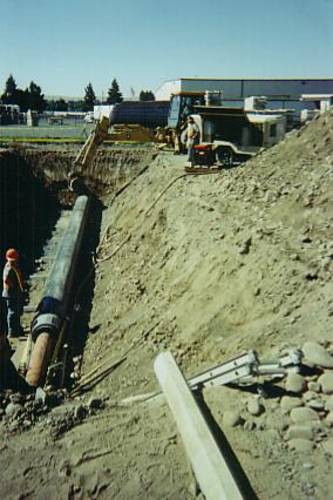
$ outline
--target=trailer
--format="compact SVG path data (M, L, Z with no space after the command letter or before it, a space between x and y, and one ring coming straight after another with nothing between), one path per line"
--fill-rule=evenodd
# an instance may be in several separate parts
M228 166L245 161L264 149L274 146L284 138L286 131L286 113L268 111L264 109L260 110L245 111L244 109L221 106L196 106L193 118L199 130L200 140L200 147L195 148L194 163L198 160L201 164L206 161L208 165L215 161L224 166ZM183 129L181 141L185 143L186 139L186 129Z

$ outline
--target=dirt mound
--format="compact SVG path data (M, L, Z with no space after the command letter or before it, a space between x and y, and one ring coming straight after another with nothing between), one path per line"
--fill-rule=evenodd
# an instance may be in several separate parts
M167 184L182 173L183 159L161 155L150 169L129 191L124 193L105 217L109 238L103 248L105 260L100 266L100 283L96 290L96 316L109 322L117 330L123 325L145 321L143 329L153 325L155 319L161 321L153 334L155 346L176 349L184 358L185 367L193 367L191 357L196 365L210 362L243 348L278 348L292 337L296 343L307 337L309 331L315 339L327 334L328 324L330 278L332 262L332 116L325 116L304 129L291 133L283 143L249 162L243 167L224 171L219 175L200 177L183 177L176 181L147 214L147 209ZM129 233L132 239L108 262L107 257ZM106 303L109 308L107 314L99 314Z

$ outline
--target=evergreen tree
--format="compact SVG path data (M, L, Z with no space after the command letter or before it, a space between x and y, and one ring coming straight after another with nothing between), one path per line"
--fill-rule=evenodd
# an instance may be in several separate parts
M14 78L11 74L7 80L5 86L5 90L1 98L1 102L9 104L16 104L20 106L21 111L25 112L30 109L40 112L44 111L46 107L46 102L42 93L41 88L37 84L32 81L29 86L29 87L24 90L18 88Z
M6 82L5 86L5 90L1 98L2 102L10 104L16 104L15 100L16 98L17 86L12 74L10 74Z
M16 94L15 103L19 105L20 109L22 112L26 112L29 108L28 99L29 101L29 93L28 89L24 90L18 88L16 91Z
M112 105L123 101L123 97L116 79L113 79L111 86L108 91L107 103Z
M84 111L84 107L85 105L84 100L71 101L71 100L67 102L68 106L68 111Z
M85 89L84 104L84 111L92 111L96 100L96 96L91 83L89 81L89 83Z
M62 98L58 99L60 100L55 101L55 105L54 110L57 111L67 111L68 109L68 103Z
M48 100L46 105L46 109L49 111L68 111L68 109L69 103L67 102L62 98L61 98L57 100Z
M146 91L142 90L140 93L139 98L140 101L153 101L155 100L155 96L153 92L151 91Z
M4 92L1 97L1 102L5 104L21 104L17 101L20 101L20 92L24 92L23 91L17 88L17 85L15 80L12 75L13 74L10 74L6 82Z
M27 108L32 110L37 111L40 113L44 111L46 107L46 102L44 98L44 95L42 94L41 87L36 84L35 82L31 81L29 88L27 88L25 92L26 94L26 104Z

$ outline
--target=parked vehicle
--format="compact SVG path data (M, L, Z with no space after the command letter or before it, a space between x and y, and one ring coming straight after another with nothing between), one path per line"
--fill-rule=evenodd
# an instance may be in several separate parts
M235 162L239 162L244 161L252 157L262 149L268 148L282 140L286 132L286 116L277 112L276 114L268 113L264 110L255 110L247 112L243 109L220 106L216 107L212 106L196 106L193 118L199 129L200 135L200 144L208 146L207 152L211 149L215 154L216 161L225 166L231 165ZM182 131L182 142L185 142L186 129Z
M0 125L10 125L23 123L23 119L22 114L20 111L20 107L18 105L12 104L0 104Z

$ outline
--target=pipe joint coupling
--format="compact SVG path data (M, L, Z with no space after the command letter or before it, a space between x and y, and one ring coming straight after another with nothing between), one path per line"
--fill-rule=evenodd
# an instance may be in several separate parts
M34 343L41 332L42 332L57 336L60 330L61 324L61 320L59 316L51 313L44 313L46 314L41 314L36 317L33 321L31 327L31 332Z

